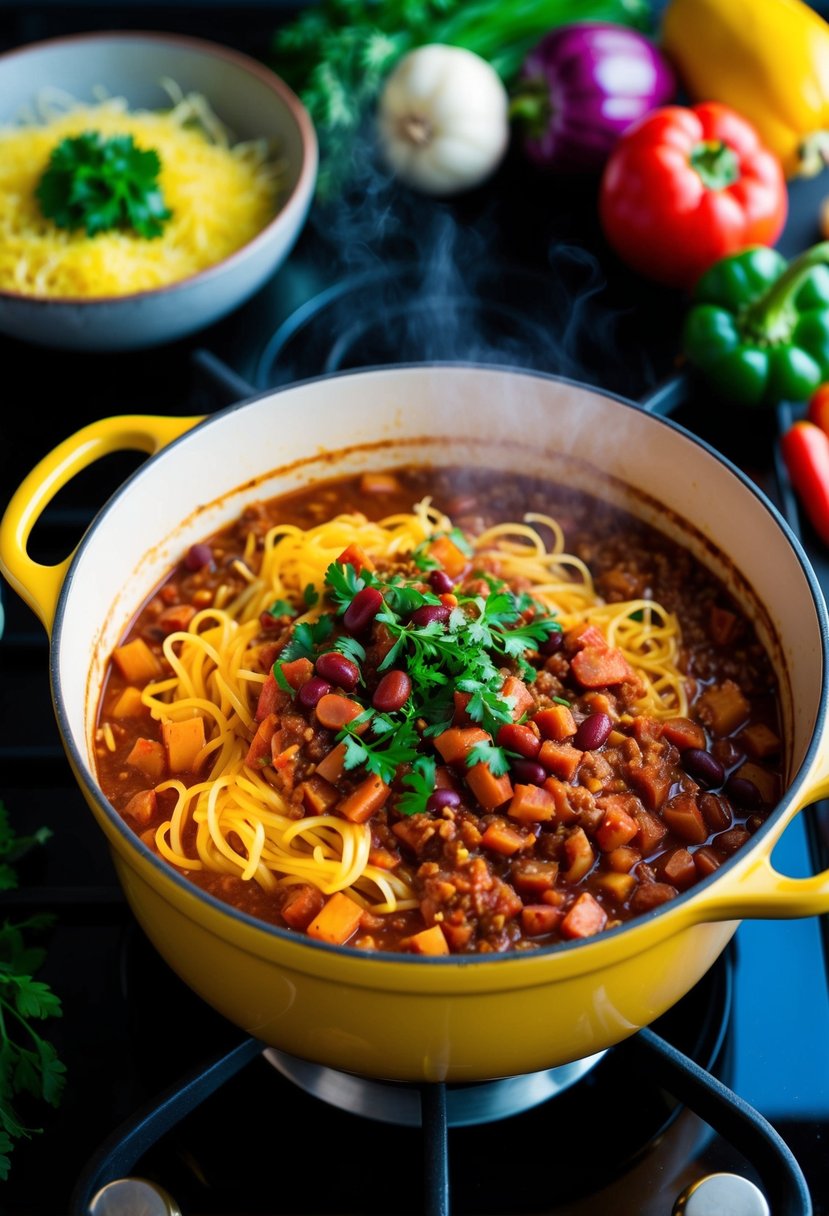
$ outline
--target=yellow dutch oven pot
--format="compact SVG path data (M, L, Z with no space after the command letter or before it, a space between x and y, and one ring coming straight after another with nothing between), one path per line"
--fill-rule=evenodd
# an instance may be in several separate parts
M827 732L827 615L818 583L798 542L774 508L740 472L682 428L622 400L559 378L507 369L453 364L368 370L314 380L253 398L209 418L117 417L93 423L68 438L39 464L14 494L0 526L0 570L51 634L50 671L55 713L70 765L109 844L126 898L143 930L174 971L210 1005L262 1042L309 1061L376 1078L468 1082L547 1069L592 1055L657 1019L699 980L724 949L744 917L802 917L829 911L829 871L803 880L783 876L771 865L773 847L796 814L829 792ZM97 702L107 657L137 608L186 547L237 516L246 504L334 474L389 466L408 461L498 467L569 481L618 503L684 543L724 581L754 621L779 675L787 753L788 792L755 837L714 874L668 904L593 939L515 954L438 958L363 952L319 943L246 917L200 891L151 853L118 816L97 787L92 756ZM28 557L28 537L42 512L67 480L111 451L142 450L148 458L101 510L74 553L50 568Z

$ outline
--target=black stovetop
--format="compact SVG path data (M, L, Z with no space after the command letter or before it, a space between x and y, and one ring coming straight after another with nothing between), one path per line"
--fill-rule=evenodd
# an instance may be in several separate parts
M297 1088L181 984L145 942L121 896L106 847L64 760L49 696L47 641L38 621L7 587L2 589L7 621L0 645L0 794L20 834L47 825L53 835L20 864L20 890L0 895L4 917L53 912L42 976L62 999L64 1017L43 1026L68 1068L65 1094L57 1110L35 1106L30 1119L42 1131L13 1148L10 1178L0 1190L0 1210L12 1216L68 1216L79 1192L110 1152L173 1193L186 1216L311 1213L405 1213L442 1210L428 1194L437 1150L416 1127L380 1124L336 1109ZM61 439L93 418L129 412L202 413L311 375L376 363L456 357L527 365L580 379L641 401L675 378L683 299L627 274L606 249L595 221L590 184L542 182L512 157L489 186L460 201L438 204L400 194L390 200L382 236L370 206L315 210L286 267L240 311L189 340L137 354L94 356L52 351L0 339L5 388L0 426L0 509L28 470ZM646 1035L606 1057L574 1091L496 1124L449 1130L448 1167L454 1213L668 1216L678 1191L701 1173L731 1169L766 1185L765 1162L706 1109L678 1107ZM692 994L653 1029L716 1075L776 1131L795 1156L817 1216L829 1216L829 1007L824 925L810 920L743 923L732 950ZM775 461L775 437L789 415L745 419L716 406L689 380L666 398L673 417L749 472L799 531L824 587L829 588L829 559L800 518ZM138 458L118 456L101 463L62 492L32 538L37 559L62 558ZM792 824L774 858L780 869L800 875L828 865L820 809ZM597 1091L611 1087L620 1111L605 1136L616 1140L607 1177L586 1176L584 1141L572 1129L589 1125ZM789 255L817 240L817 209L829 187L825 177L791 186L791 217L779 247ZM234 1050L219 1069L216 1089L177 1123L169 1090ZM3 9L6 44L54 31L56 6L46 5ZM245 39L218 23L219 6L204 5L196 32L260 52L250 39L269 27L260 10ZM158 6L121 24L170 29L186 26L186 8ZM310 1174L281 1168L307 1144L325 1145L325 1168ZM160 1099L173 1124L161 1137L139 1117ZM119 1150L109 1138L125 1122L139 1122L138 1150ZM543 1176L515 1162L540 1156L546 1162Z

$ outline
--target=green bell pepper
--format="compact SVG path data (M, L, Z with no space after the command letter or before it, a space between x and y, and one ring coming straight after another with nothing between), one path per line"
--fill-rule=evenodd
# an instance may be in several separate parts
M682 349L690 365L696 368L724 400L738 405L769 407L784 401L802 402L829 376L829 241L819 243L789 263L780 253L766 246L752 247L719 260L704 273L695 286L682 334Z

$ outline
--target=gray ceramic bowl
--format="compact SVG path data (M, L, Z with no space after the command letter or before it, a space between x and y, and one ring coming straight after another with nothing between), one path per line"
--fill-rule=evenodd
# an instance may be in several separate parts
M98 101L100 89L125 98L131 108L162 109L170 105L170 96L161 82L169 77L185 92L201 93L236 140L263 138L276 142L284 172L284 203L272 221L252 240L219 263L170 285L123 296L100 298L41 298L0 290L0 332L44 346L109 351L148 347L178 339L218 320L249 298L277 269L292 249L305 221L315 189L318 155L315 131L307 111L287 85L264 65L234 50L210 42L164 33L131 31L94 33L43 41L0 55L0 124L13 124L27 107L31 109L44 88L59 88L81 102Z

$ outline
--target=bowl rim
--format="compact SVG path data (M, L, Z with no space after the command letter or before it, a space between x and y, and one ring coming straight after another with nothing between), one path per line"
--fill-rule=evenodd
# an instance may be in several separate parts
M629 943L647 940L654 922L667 920L737 868L775 828L807 784L824 742L829 716L829 613L816 572L801 542L769 495L728 457L679 422L647 409L631 398L586 381L559 374L507 364L486 364L467 359L369 366L325 373L258 392L205 416L141 464L118 487L89 526L76 549L60 589L50 643L50 672L54 713L76 777L131 854L150 864L160 880L154 892L167 900L164 888L168 885L193 897L195 907L202 903L227 921L308 957L327 956L365 965L367 978L390 964L416 969L533 968L555 957L584 959L583 972L593 970L590 960L614 951L620 938ZM87 756L77 744L67 719L61 684L60 654L65 604L73 589L78 562L99 522L114 500L129 492L144 470L187 441L191 434L260 401L274 399L278 405L289 391L338 380L413 371L427 375L436 369L513 375L552 382L600 396L613 406L632 409L694 444L724 467L761 506L794 553L814 607L824 673L815 712L815 726L806 752L777 804L747 844L732 855L719 868L670 901L589 938L560 942L525 951L424 956L384 950L362 951L349 944L337 945L317 940L257 918L194 884L151 850L127 824L104 795ZM689 926L680 916L676 930L663 930L666 939ZM617 959L627 958L639 952L633 943Z
M289 226L295 219L299 222L302 213L310 201L316 180L319 153L316 132L308 110L298 96L276 72L246 53L220 43L195 36L149 29L113 29L66 35L35 41L0 53L0 70L9 61L49 49L99 43L122 42L128 45L145 41L162 43L174 48L189 49L234 65L263 82L283 103L293 119L300 134L302 157L296 181L288 197L272 218L253 238L221 260L183 278L155 287L118 295L82 296L59 295L40 296L0 288L0 303L21 305L34 309L65 307L106 307L174 294L225 272L229 267L256 254L276 229Z

